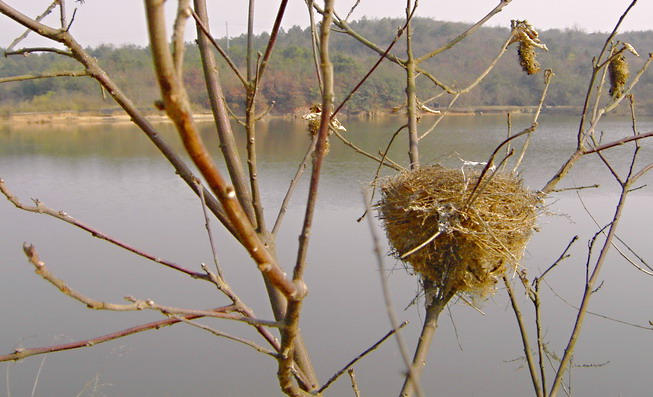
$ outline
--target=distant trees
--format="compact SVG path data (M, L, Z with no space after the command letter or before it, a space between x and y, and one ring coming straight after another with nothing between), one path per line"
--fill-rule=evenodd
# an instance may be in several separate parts
M312 56L309 30L296 26L279 33L278 51L270 59L275 71L262 85L260 94L269 101L276 101L271 114L291 114L307 108L319 98L314 89L315 69ZM540 61L545 68L556 70L556 80L550 89L547 106L580 106L578 94L584 90L587 83L583 75L594 54L602 45L603 35L585 33L576 29L559 30L553 29L541 33L544 42L551 43L549 52L541 54ZM69 78L65 79L43 79L21 83L0 84L0 109L13 111L89 110L110 107L111 103L98 99L98 86L88 79ZM140 107L150 107L158 95L151 67L151 56L148 49L132 45L120 47L101 45L87 49L115 78ZM524 106L537 102L536 82L521 74L513 55L501 60L484 82L458 101L456 107L467 107L503 105ZM468 84L492 56L491 49L498 47L508 32L507 28L484 27L482 35L472 36L448 53L448 57L437 57L426 62L427 67L438 70L440 76L459 86ZM403 97L404 83L390 64L382 64L343 111L352 114L373 111L387 111L400 104ZM354 40L348 40L342 35L333 35L334 67L339 76L334 88L337 98L345 95L348 87L358 81L376 59L370 51ZM32 54L28 60L12 57L0 59L0 75L6 76L64 70L73 65L72 61L52 54ZM452 39L466 24L441 22L426 18L414 18L414 29L420 33L414 41L415 51L421 52ZM195 45L188 44L185 55L187 65L183 76L190 89L191 102L197 110L208 110L208 98L204 93L199 53ZM380 42L390 42L401 20L384 18L379 20L363 19L351 23L352 27L367 37L374 37ZM653 114L653 81L644 75L636 91L642 112ZM246 39L245 35L229 39L229 56L238 64L242 64L246 54ZM653 32L632 32L621 35L623 40L641 48L653 47ZM245 99L237 86L226 83L225 88L227 100L235 112L243 109ZM270 36L267 32L253 38L254 46L260 51ZM638 67L642 60L633 60L633 66ZM514 91L515 84L522 88Z

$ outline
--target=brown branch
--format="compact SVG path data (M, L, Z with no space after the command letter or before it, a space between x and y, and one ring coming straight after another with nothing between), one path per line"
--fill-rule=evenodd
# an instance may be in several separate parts
M61 29L66 29L67 25L66 11L65 6L65 0L56 0L59 6L60 12L60 19Z
M170 318L144 324L114 332L97 337L69 343L44 347L32 348L17 348L12 354L0 355L0 362L9 361L15 361L23 359L30 356L50 353L94 346L98 344L121 338L127 336L150 330L155 330L181 322L180 318ZM199 316L188 315L181 317L189 320L199 318ZM224 310L230 310L230 306L226 307L218 308L212 310L218 312Z
M271 55L277 39L278 33L281 27L281 23L284 15L288 0L282 0L279 7L272 30L271 31L269 40L259 66L257 69L256 77L256 81L260 84L261 79L264 74L268 61Z
M305 284L299 280L295 281L288 280L276 260L270 253L258 236L233 187L225 181L205 146L194 122L187 95L180 79L175 76L171 56L166 39L163 6L162 2L154 0L147 0L146 5L150 40L154 56L155 67L165 105L166 112L175 125L181 137L187 151L221 204L240 241L250 254L257 264L260 271L290 300L301 299L307 293Z
M175 169L176 173L198 194L195 188L195 178L190 169L163 138L147 119L140 113L132 101L128 99L120 89L99 65L96 59L90 56L73 38L68 32L53 29L35 21L0 1L0 12L22 25L47 38L63 44L69 48L70 52L48 48L35 48L18 50L17 53L28 53L32 51L50 51L73 57L84 66L91 76L97 80L131 118L134 123L143 131ZM237 236L235 230L226 217L220 205L213 195L205 190L207 205L216 216L233 235Z
M115 304L96 300L85 295L71 288L62 280L53 275L49 270L44 262L40 260L38 254L33 245L25 244L24 251L30 262L35 268L35 272L47 281L56 287L64 294L84 304L89 308L95 310L122 311L137 311L146 309L155 310L167 315L189 315L220 318L244 322L251 325L257 326L280 327L280 323L272 321L261 320L245 316L241 314L231 314L227 312L216 312L209 310L184 309L167 306L159 305L151 300L141 300L130 297L124 297L132 304ZM231 306L233 310L237 310L236 306Z
M416 9L415 7L404 25L404 26L399 29L394 38L383 54L382 53L377 61L370 69L366 74L358 83L349 93L343 100L333 113L331 117L333 119L340 110L363 84L369 77L378 67L383 60L387 57L390 51L394 46L406 30L409 25L409 23L413 16ZM355 5L350 12L351 13L355 7Z
M518 325L520 335L522 340L522 344L533 386L537 397L543 397L543 389L538 378L538 373L533 360L533 355L530 346L529 337L521 310L512 288L511 283L507 276L504 273L503 279Z
M415 60L412 45L413 41L412 36L413 34L409 16L413 14L417 7L417 0L411 8L411 1L407 0L406 16L407 21L406 44L406 53L407 57L405 65L406 81L406 86L405 90L406 98L406 113L408 134L408 149L410 169L413 170L420 166L419 155L419 137L417 123L417 90L416 86L417 70L417 64Z
M589 257L591 253L588 256L588 276L575 322L564 353L559 366L548 397L556 397L559 389L562 384L563 376L569 367L575 346L580 334L589 305L590 300L595 288L596 283L610 248L625 205L626 197L631 183L636 181L629 178L622 187L622 191L619 198L612 221L609 225L608 232L598 257L591 272L589 272Z
M557 265L570 256L568 252L573 244L578 240L578 236L576 235L570 241L564 250L556 261L538 277L533 282L534 289L527 284L527 280L522 279L528 295L534 305L535 315L535 322L537 338L538 358L538 363L540 371L541 383L542 381L541 390L546 394L547 385L547 381L545 363L544 361L546 357L546 345L544 341L543 325L541 317L540 283L544 280L549 271L553 270Z
M317 141L317 136L313 136L310 144L304 157L300 163L296 172L290 183L281 205L271 233L274 237L276 235L280 227L285 214L287 212L287 208L293 193L308 163L309 159L314 152Z
M379 340L367 349L353 359L348 363L340 370L333 375L320 389L314 393L318 395L322 393L336 380L345 372L350 370L354 364L370 353L375 350L386 340L402 328L408 324L408 321L405 321L396 328L391 330Z
M623 145L629 142L636 141L643 139L648 138L653 136L653 131L649 132L636 135L626 137L621 139L597 146L583 150L580 155L585 155L602 151L614 147Z
M354 390L355 397L360 397L360 393L356 379L355 374L355 372L353 368L351 368L347 371L351 381L353 392Z
M263 320L249 317L240 313L236 314L226 313L215 313L210 310L203 310L180 308L158 304L150 299L145 300L137 299L131 296L128 296L124 298L139 307L139 310L147 309L157 311L167 316L174 315L192 315L204 317L209 317L232 320L246 323L250 325L257 326L273 327L276 328L282 327L281 323L274 321ZM238 308L234 305L232 305L233 312L237 311Z
M397 171L406 170L398 164L392 161L386 157L386 161L382 161L382 159L375 156L371 154L360 148L348 140L337 131L334 131L334 133L343 143L351 148L356 152L365 156L385 166L393 169Z
M0 83L4 83L11 82L31 80L46 78L57 77L90 77L89 73L85 71L64 71L60 72L45 73L32 75L23 75L15 76L0 78Z
M333 70L329 54L329 44L330 28L333 17L334 0L325 0L325 11L320 29L320 65L322 76L322 99L319 132L318 130L316 148L313 158L312 172L303 225L299 238L299 244L296 262L293 272L293 282L298 283L303 283L303 276L306 265L306 259L309 239L316 203L322 163L325 155L325 151L331 123L331 112L334 97L333 88ZM278 378L282 390L289 396L300 396L300 391L291 381L292 358L295 344L299 334L298 326L302 304L302 299L289 300L281 337L282 335L281 357L278 361Z
M491 155L480 175L465 204L465 207L467 207L472 203L475 198L475 195L486 173L491 170L494 164L494 160L496 156L502 147L510 142L515 139L524 135L532 133L537 127L537 123L535 123L531 125L531 127L527 128L516 134L506 139L497 146Z
M408 397L412 396L413 392L417 391L419 396L420 386L420 377L426 365L426 361L438 324L439 315L453 296L450 292L443 295L439 293L438 296L434 296L432 289L429 285L428 280L423 280L424 288L426 295L427 302L426 313L422 330L418 339L418 343L409 372L406 377L399 396Z
M247 186L247 179L240 158L234 136L223 99L224 95L219 79L219 69L213 53L210 48L208 37L210 33L207 28L206 35L198 25L198 46L200 51L207 90L216 127L220 141L220 147L239 202L251 222L255 220L253 209L251 205L251 195ZM194 0L195 10L199 19L205 26L209 27L206 0ZM182 80L177 80L175 91L183 91ZM159 46L165 45L165 28L161 34ZM192 120L192 112L184 116ZM178 100L187 102L187 98ZM159 22L163 21L163 16L161 16ZM190 108L185 111L190 112Z
M71 297L76 300L85 304L88 308L96 310L125 311L134 311L143 309L145 306L136 303L128 304L116 304L95 300L72 289L62 280L53 275L44 263L40 259L33 245L25 243L23 247L24 252L30 262L35 268L35 272L47 281L59 289L64 294Z
M370 230L370 234L372 238L374 255L376 260L382 289L385 306L385 310L393 330L397 331L400 328L393 305L389 287L383 262L383 255L381 250L380 239L372 216L368 217L368 225ZM401 334L396 333L396 339L400 354L404 364L408 378L413 378L411 363L407 348ZM365 190L363 193L363 200L366 206L366 212L372 212L371 199L368 199L369 191Z
M182 316L174 315L171 317L192 326L206 331L211 333L219 337L222 337L245 345L250 347L260 353L268 355L276 359L278 355L276 352L264 348L251 341L232 335L226 333L215 329L206 325L196 322Z
M49 52L70 57L75 57L71 52L59 49L48 47L31 47L27 48L22 48L17 50L11 51L5 51L4 56L18 55L27 56L32 53L43 52ZM8 13L4 15L9 15Z
M35 267L35 272L47 281L56 287L64 294L84 304L89 308L95 310L122 311L137 311L146 309L155 310L167 315L171 315L175 314L184 316L189 315L204 317L212 317L240 321L255 326L278 327L282 326L278 322L255 319L241 314L231 314L227 311L217 312L210 310L206 310L184 309L161 305L157 304L151 300L141 300L131 297L125 297L126 300L132 302L131 304L115 304L96 300L85 295L69 287L63 280L58 278L51 273L44 262L40 260L38 254L33 246L26 243L23 248L26 255L31 264ZM233 312L239 308L234 305L230 306Z
M544 88L537 106L536 110L532 123L537 123L542 108L546 97L547 92L554 74L551 69L546 69L544 72ZM517 173L517 171L524 157L530 142L532 134L528 134L526 139L522 147L519 155L512 170L513 173Z
M250 223L256 222L257 218L252 207L253 200L248 189L244 172L241 164L232 130L228 120L228 113L223 97L222 87L219 82L216 63L209 46L208 39L211 35L206 27L202 29L198 23L198 39L210 101L221 143L221 147L232 181L235 185L236 193L241 205L245 208L248 214L248 220L243 220L250 240L254 240L254 244L250 253L254 252L259 257L255 259L262 270L265 284L275 318L279 321L284 319L287 303L284 297L293 292L282 270L277 264L274 254L274 244L268 233L261 233L266 242L261 242L259 231L263 232L263 216L259 214L258 219L261 224L255 225ZM303 385L310 385L317 382L312 366L303 346L302 342L300 337L297 342L297 355L295 359L305 375ZM205 0L195 0L195 7L197 14L197 18L204 26L208 26L208 18ZM296 291L301 290L300 295L305 294L305 287L302 283ZM247 90L249 84L243 77L238 75ZM284 283L286 287L279 289L279 283ZM259 230L253 230L255 226L259 226Z
M215 39L214 39L209 30L197 13L191 8L191 14L195 20L198 28L204 36L213 46L220 54L244 86L246 83L246 79L242 75L232 60Z
M32 32L32 29L28 28L25 32L15 39L5 50L5 55L8 55L7 51L8 52L21 41L27 37L30 32ZM52 11L58 4L58 0L54 0L46 9L44 12L34 19L37 22L39 22L52 12Z
M137 249L111 237L77 220L63 211L57 211L48 207L41 201L34 199L36 206L29 206L24 204L15 196L7 188L4 180L0 178L0 192L15 206L22 210L30 212L48 215L68 223L88 232L94 237L101 239L122 248L135 254L183 273L193 278L208 281L208 277L204 274L190 270L171 262Z
M178 0L178 7L173 29L173 36L172 40L173 48L173 61L175 65L175 69L178 76L182 76L183 70L183 61L185 49L184 34L187 20L190 16L190 0Z
M418 64L423 62L453 47L470 35L483 25L490 19L495 15L502 11L503 8L509 4L513 0L501 0L499 4L484 17L464 32L448 43L441 47L435 50L416 59L416 61Z

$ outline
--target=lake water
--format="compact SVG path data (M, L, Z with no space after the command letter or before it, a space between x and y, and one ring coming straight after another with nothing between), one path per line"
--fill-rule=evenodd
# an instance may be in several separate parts
M212 263L199 202L143 134L129 124L84 126L32 125L20 127L0 126L0 176L24 203L33 197L136 247L200 271L199 263ZM228 303L206 283L190 280L158 265L130 255L54 218L18 211L4 199L0 201L0 352L8 353L19 347L34 347L88 338L161 318L155 313L94 312L65 296L35 275L22 252L22 242L31 242L52 271L74 288L103 301L120 302L126 294L172 306L204 309ZM34 357L15 363L0 363L0 395L29 396L38 375L35 396L91 395L124 396L281 396L275 376L276 362L248 348L183 324L83 349ZM363 212L361 188L373 178L377 166L334 139L326 161L306 274L310 293L305 302L301 328L322 382L389 331L368 225L355 221ZM443 314L422 383L429 396L532 396L529 376L523 364L521 344L505 291L501 290L480 305L485 316L459 301ZM534 276L555 261L574 234L581 236L571 255L549 278L543 290L543 318L548 349L561 356L574 318L574 310L563 300L576 305L583 287L588 240L597 230L582 203L602 225L610 220L618 189L608 170L594 156L582 161L560 187L599 183L602 188L554 194L548 201L551 214L540 218L540 229L529 245L523 265ZM606 365L572 369L572 394L579 396L645 396L653 387L651 332L594 316L588 316L573 363ZM421 161L460 167L460 159L483 162L506 135L505 116L451 117L421 143ZM260 176L268 224L272 224L290 179L309 142L302 123L274 120L259 125ZM591 311L644 326L653 318L653 280L613 253L603 272L601 290L593 297ZM575 118L543 117L521 171L527 186L540 189L573 150L577 125ZM219 255L227 280L261 318L271 318L259 275L240 247L225 232L216 232ZM355 366L362 396L396 396L400 388L402 365L393 339ZM650 242L653 220L651 188L647 187L631 193L619 236L649 262L653 252ZM418 282L390 257L384 259L399 319L412 322L402 333L412 348L421 326L422 305L407 307L418 291ZM279 258L288 268L294 262L307 186L306 177L295 194L279 236ZM347 138L375 154L399 126L399 120L346 121ZM631 127L627 119L611 118L601 125L606 140L628 134ZM259 341L249 328L226 321L205 321L216 328ZM405 137L401 136L389 154L393 160L406 165ZM619 148L607 154L623 172L630 148ZM353 396L346 375L326 395ZM210 123L202 125L207 140L217 151L217 142ZM653 145L643 143L642 164L653 160ZM526 127L531 121L524 116L513 119L513 132ZM653 131L653 119L642 119L637 126L641 132ZM521 288L516 287L529 320L533 313ZM161 124L162 134L179 146L169 125Z

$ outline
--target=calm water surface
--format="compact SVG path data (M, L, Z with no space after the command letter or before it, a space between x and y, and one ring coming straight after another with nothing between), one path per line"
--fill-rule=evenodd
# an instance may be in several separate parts
M55 126L0 127L0 176L21 200L36 198L130 244L193 269L212 261L198 201L142 134L129 125ZM75 288L98 299L119 303L126 294L178 307L207 308L228 303L214 289L126 253L52 218L17 211L7 200L0 200L0 275L1 352L88 338L160 318L156 313L118 313L89 311L36 276L22 254L22 242L32 242L52 271ZM277 396L276 362L233 342L220 339L192 327L179 325L92 347L0 365L0 395L29 396L40 370L35 396L92 395L125 396ZM388 331L368 224L355 222L363 211L360 189L374 177L376 165L334 140L327 159L309 255L308 286L302 330L322 382ZM455 303L443 315L422 384L431 396L524 396L532 394L514 319L503 290L480 304L485 316L463 303ZM602 188L556 194L548 200L551 215L543 216L523 263L533 276L556 260L573 235L581 235L569 258L551 276L543 291L545 332L549 349L560 356L572 323L583 284L588 241L596 229L584 205L601 225L609 221L618 190L608 170L594 159L584 159L562 184L563 188L598 182ZM589 315L573 362L578 365L596 364L600 367L572 369L572 394L579 396L645 396L653 387L651 332ZM259 128L260 175L269 225L273 223L286 187L309 143L303 124L270 120ZM422 161L460 167L460 159L483 162L506 134L504 117L452 117L421 143ZM603 274L603 285L592 301L593 312L644 326L653 318L653 280L616 255L611 256ZM543 118L521 170L527 186L540 189L574 147L575 118ZM258 273L231 237L217 231L219 256L228 281L261 318L271 318ZM355 367L363 396L396 396L401 386L402 363L392 339ZM623 221L620 237L643 257L651 259L651 190L647 187L632 193ZM417 292L418 282L391 258L385 258L393 298L401 318L411 322L403 334L412 347L420 328L421 306L407 307ZM347 137L372 153L382 149L399 124L396 120L372 122L347 122ZM285 265L293 264L307 184L305 179L296 193L279 236L279 256ZM609 118L602 126L606 140L630 132L629 121ZM249 328L223 321L205 321L216 328L259 341ZM620 172L627 168L628 147L608 153ZM405 137L401 137L389 153L394 160L406 165ZM344 376L327 395L353 396L348 380ZM210 123L202 126L208 143L218 149ZM643 144L642 163L653 160L651 144ZM513 120L513 133L531 123L526 117ZM161 125L162 134L178 145L169 125ZM653 130L653 119L639 121L641 132ZM521 293L524 312L530 313L530 305Z

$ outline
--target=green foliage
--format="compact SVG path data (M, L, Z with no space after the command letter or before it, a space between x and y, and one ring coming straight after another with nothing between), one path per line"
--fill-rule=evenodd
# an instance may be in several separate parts
M275 101L273 114L303 113L319 97L309 30L295 26L279 34L277 45L259 91L260 109ZM586 76L591 66L592 55L596 53L605 39L605 35L568 29L542 31L539 36L551 51L537 53L542 69L552 68L556 75L548 95L547 106L580 106L586 87ZM114 106L110 101L102 99L100 87L91 79L84 77L73 78L65 77L0 84L0 108L22 111L92 110ZM425 62L422 67L450 86L462 88L472 82L490 63L509 34L509 28L483 28L452 49ZM512 45L496 67L479 86L459 99L455 105L462 107L493 106L523 106L536 104L542 88L541 75L526 76L520 72L516 45ZM150 108L159 95L152 69L149 49L133 46L102 45L88 50L133 101L142 108ZM405 75L400 67L385 61L352 98L343 112L353 114L372 111L388 111L404 102ZM336 77L336 103L342 100L378 59L378 54L342 33L333 36L330 49ZM71 59L46 53L22 57L16 56L0 58L0 77L79 69ZM421 56L452 40L467 28L467 24L442 22L417 17L413 22L415 56ZM194 45L189 44L185 53L185 80L191 100L197 110L209 109L199 53ZM402 20L384 18L353 21L351 27L383 48L391 42ZM233 111L242 115L245 98L240 84L224 61L220 61L220 74L226 98ZM245 69L246 35L219 41L243 74ZM628 32L617 37L645 53L653 47L653 32ZM642 78L636 92L639 103L653 110L653 79L646 73ZM442 92L423 76L418 76L418 94L422 100ZM254 38L255 51L264 51L269 35L264 33ZM406 45L401 39L392 52L403 58ZM633 71L638 70L644 60L631 57L629 62ZM445 106L449 100L444 96L430 106Z

